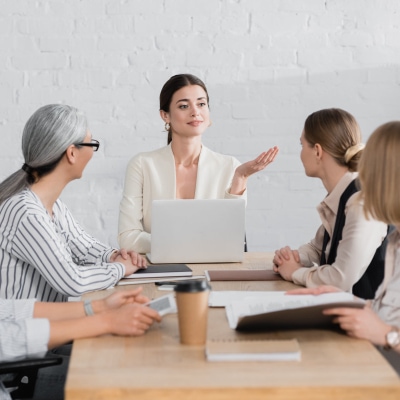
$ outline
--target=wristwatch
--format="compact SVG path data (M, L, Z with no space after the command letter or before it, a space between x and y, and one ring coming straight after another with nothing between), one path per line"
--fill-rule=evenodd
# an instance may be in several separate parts
M384 348L388 350L397 347L400 343L400 332L399 328L393 327L392 328L386 335L386 343L384 347Z

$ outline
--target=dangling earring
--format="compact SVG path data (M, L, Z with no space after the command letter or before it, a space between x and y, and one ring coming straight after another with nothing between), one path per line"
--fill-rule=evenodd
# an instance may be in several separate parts
M163 127L165 127L165 131L169 132L170 128L170 124L167 122L165 122L165 126Z

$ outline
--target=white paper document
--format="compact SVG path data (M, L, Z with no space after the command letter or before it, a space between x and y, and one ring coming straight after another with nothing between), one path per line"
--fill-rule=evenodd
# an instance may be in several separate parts
M269 293L271 292L261 291L211 291L209 297L209 307L225 307L229 304L235 301L242 301L247 298L255 298L253 297L269 299L270 298Z

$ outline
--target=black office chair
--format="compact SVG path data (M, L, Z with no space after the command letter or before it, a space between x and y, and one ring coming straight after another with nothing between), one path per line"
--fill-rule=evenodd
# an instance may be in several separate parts
M10 394L13 399L28 399L33 396L39 368L43 368L62 364L63 358L59 356L48 356L44 358L27 359L16 361L0 363L0 375L7 374L12 374L10 380L2 381L5 387L12 390Z

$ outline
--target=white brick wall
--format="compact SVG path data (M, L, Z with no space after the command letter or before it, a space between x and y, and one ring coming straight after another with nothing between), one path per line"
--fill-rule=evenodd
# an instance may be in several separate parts
M400 1L393 0L180 0L0 0L0 180L21 166L20 138L23 126L29 116L40 106L54 102L68 103L84 110L88 116L93 136L101 141L102 146L89 165L82 180L71 183L63 197L77 218L90 233L116 246L118 210L126 164L135 153L163 146L166 140L158 110L158 95L163 84L172 74L186 72L196 74L206 81L210 94L213 125L204 136L204 143L217 151L234 155L243 161L254 157L262 150L277 144L281 151L275 163L250 181L247 215L247 233L250 251L271 250L286 244L296 246L311 238L319 222L314 207L325 194L319 181L305 177L299 157L299 138L305 118L313 111L327 107L341 107L353 113L360 123L365 138L381 123L400 117Z

